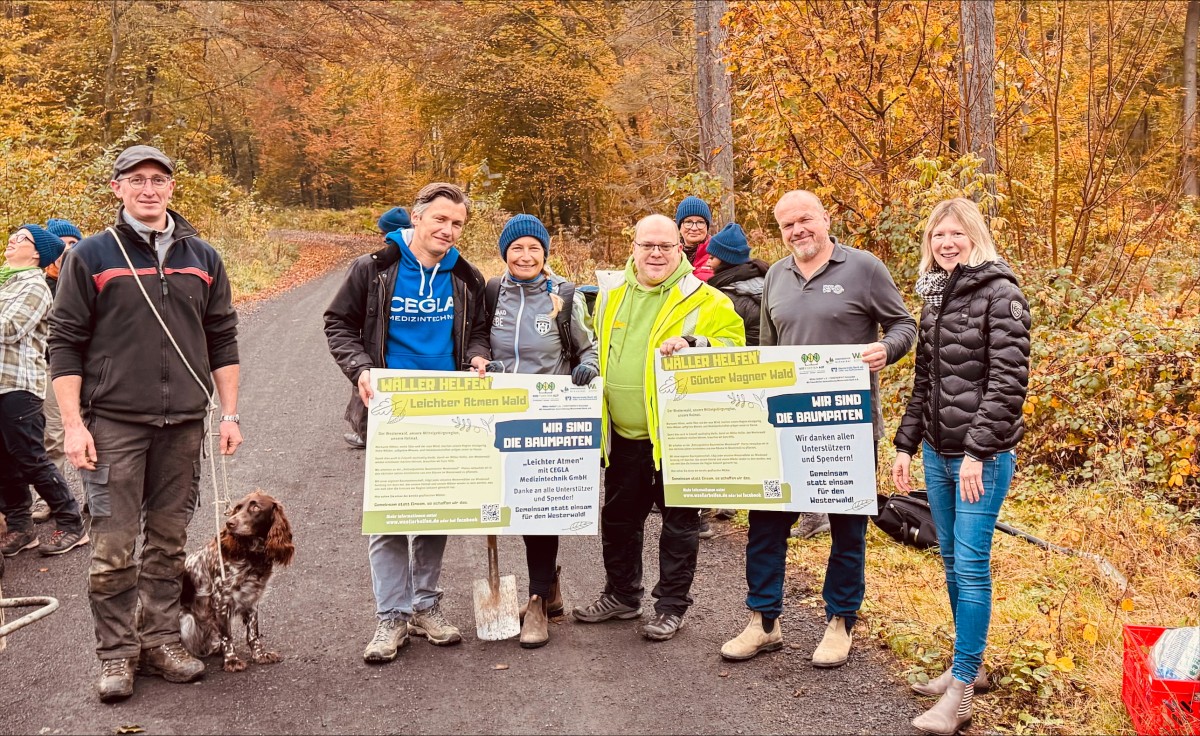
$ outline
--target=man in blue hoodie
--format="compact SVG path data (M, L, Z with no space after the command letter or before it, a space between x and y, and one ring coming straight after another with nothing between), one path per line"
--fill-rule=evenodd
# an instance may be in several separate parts
M348 379L357 387L361 401L347 418L360 436L366 437L366 405L372 395L370 369L468 370L467 355L490 355L487 323L484 318L485 283L481 273L454 248L469 217L469 200L459 187L446 183L432 183L419 190L411 214L412 228L388 232L383 249L354 260L343 284L325 312L325 330L332 355ZM376 632L364 652L364 660L372 664L392 661L410 633L427 638L434 645L449 645L461 641L461 633L442 615L439 604L442 592L437 587L446 540L445 535L372 535L369 540L369 555L378 620Z

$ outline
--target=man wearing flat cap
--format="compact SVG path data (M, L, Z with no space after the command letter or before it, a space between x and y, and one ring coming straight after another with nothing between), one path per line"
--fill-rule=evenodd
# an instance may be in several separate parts
M53 383L64 423L66 457L79 469L92 518L93 555L89 572L89 592L101 669L98 692L104 702L131 696L135 671L186 683L203 675L205 665L181 647L179 625L180 599L187 526L198 502L202 443L213 386L219 396L221 453L231 455L242 441L237 410L238 376L237 315L232 305L230 284L220 256L180 214L167 208L175 187L173 161L155 147L140 145L125 149L115 160L110 187L121 203L113 226L80 241L62 267L51 321L50 358ZM133 555L140 534L145 534L140 560Z

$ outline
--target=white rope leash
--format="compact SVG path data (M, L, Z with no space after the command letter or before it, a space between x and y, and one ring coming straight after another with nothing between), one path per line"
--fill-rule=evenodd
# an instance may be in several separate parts
M217 551L219 566L222 582L227 578L220 541L221 520L223 508L228 506L229 498L225 459L223 454L221 460L221 476L224 483L224 499L218 485L217 480L216 463L211 425L214 412L218 407L216 388L211 389L200 379L185 356L145 289L119 236L113 228L109 227L107 231L113 236L129 268L134 280L159 324L178 354L189 373L207 396L205 431L213 489L213 501L216 531Z

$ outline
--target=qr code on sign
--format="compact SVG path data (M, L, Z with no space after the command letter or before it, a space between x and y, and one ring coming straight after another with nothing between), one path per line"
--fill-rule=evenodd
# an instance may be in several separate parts
M481 507L481 523L496 523L500 522L500 504L483 504Z
M763 498L769 500L782 500L781 480L763 480Z

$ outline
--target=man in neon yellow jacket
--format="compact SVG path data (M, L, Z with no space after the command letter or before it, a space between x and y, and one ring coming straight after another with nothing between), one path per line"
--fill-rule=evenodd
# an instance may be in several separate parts
M605 501L600 519L606 579L605 590L594 603L573 609L575 620L592 623L614 619L635 619L642 615L642 548L645 522L655 502L662 510L662 530L659 546L659 581L653 591L656 614L639 628L642 636L655 641L670 640L682 625L685 612L692 603L690 592L697 560L700 520L696 509L665 507L654 373L654 359L690 347L733 347L745 345L744 325L727 296L696 278L680 247L680 233L674 222L663 215L649 215L638 222L623 282L607 290L602 286L594 314L599 344L600 369L605 381L604 419Z

